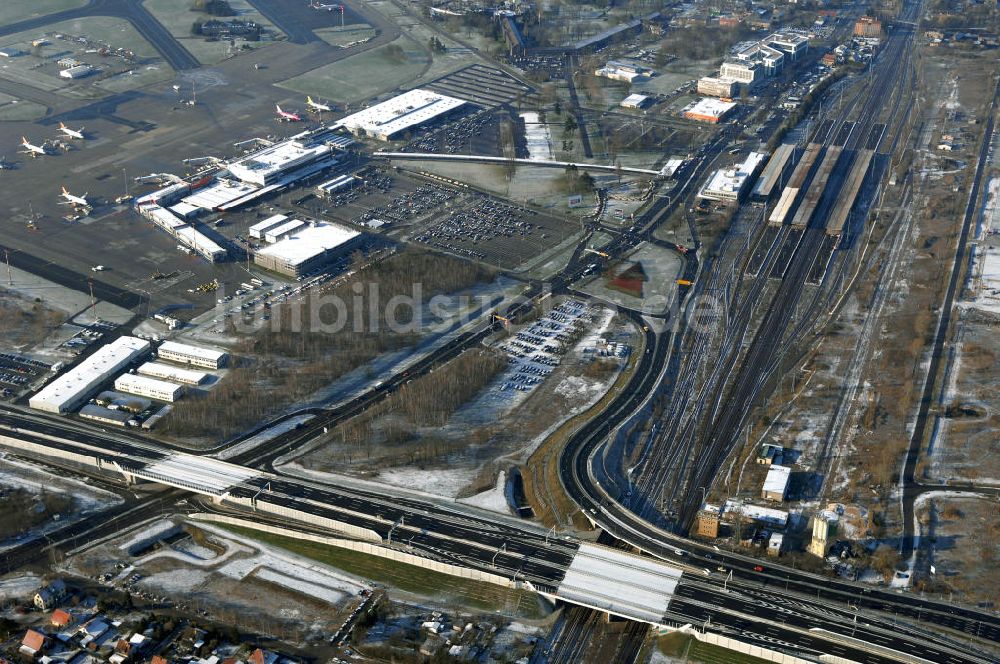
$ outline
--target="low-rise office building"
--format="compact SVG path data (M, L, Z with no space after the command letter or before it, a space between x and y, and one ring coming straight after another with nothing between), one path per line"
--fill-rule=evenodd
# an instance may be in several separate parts
M227 352L171 341L164 341L157 350L158 357L163 360L214 369L224 366L228 358Z
M180 398L183 394L183 387L177 384L138 374L127 373L118 377L115 382L115 389L124 392L162 401L173 402Z

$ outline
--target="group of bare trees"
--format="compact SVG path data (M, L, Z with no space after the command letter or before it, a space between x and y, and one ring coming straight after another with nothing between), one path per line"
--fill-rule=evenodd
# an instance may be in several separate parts
M391 312L386 305L396 296L414 297L423 302L436 295L459 292L495 278L495 270L450 257L409 249L358 271L354 278L325 293L272 309L272 321L255 333L242 335L236 354L253 359L233 367L219 385L202 394L194 394L178 405L164 423L164 434L175 436L196 436L229 437L360 366L383 353L413 345L422 335L414 326L410 331L398 331L414 313L403 306ZM228 332L239 335L239 325L230 322ZM343 325L334 325L336 316L343 316Z
M65 316L60 312L48 308L39 302L28 303L4 291L0 291L0 336L6 341L8 346L18 346L24 343L34 343L43 339L54 329L63 323Z

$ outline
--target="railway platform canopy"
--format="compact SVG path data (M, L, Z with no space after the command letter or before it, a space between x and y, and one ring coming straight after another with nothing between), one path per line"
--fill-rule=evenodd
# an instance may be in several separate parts
M210 458L181 453L175 453L153 463L137 468L130 468L127 472L133 476L211 496L221 496L234 487L260 475L259 471Z
M650 623L656 625L662 624L668 605L681 578L682 570L667 565L660 561L597 545L582 543L555 594L557 598L629 619Z

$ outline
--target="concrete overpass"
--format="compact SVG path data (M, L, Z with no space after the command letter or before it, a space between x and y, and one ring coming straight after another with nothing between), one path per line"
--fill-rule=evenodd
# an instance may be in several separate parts
M373 157L380 157L395 161L403 160L426 161L447 161L492 164L507 164L514 163L520 165L564 169L570 167L574 167L580 170L609 172L616 173L620 170L623 174L649 176L660 178L670 177L676 169L675 159L659 170L622 166L597 164L578 162L570 162L550 160L536 160L519 158L511 159L493 156L425 153L393 152L380 151L373 153Z

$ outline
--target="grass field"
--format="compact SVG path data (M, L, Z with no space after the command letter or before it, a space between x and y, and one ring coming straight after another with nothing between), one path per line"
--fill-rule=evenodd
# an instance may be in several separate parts
M703 643L685 634L675 632L658 638L657 645L659 651L663 654L683 662L693 664L766 664L766 660L750 656L711 644Z
M439 603L456 604L486 612L498 611L503 614L526 619L544 618L545 613L537 596L529 591L509 589L487 583L469 581L419 567L339 548L234 526L220 526L237 534L284 549L363 578L431 599Z
M392 43L310 71L282 82L280 86L303 94L317 95L341 104L354 104L409 84L419 79L431 63L430 55L423 47L407 37L401 37ZM405 54L405 60L400 62L391 56L393 46L399 46Z
M126 20L109 17L86 17L60 22L47 25L42 29L37 29L6 37L4 43L26 43L44 33L50 34L59 33L75 36L84 36L92 40L105 42L111 46L131 50L139 57L148 58L158 57L158 52ZM63 51L74 47L67 42L55 41L42 54L55 50Z
M211 42L205 41L204 37L192 35L191 30L194 20L209 18L204 14L190 11L191 0L145 0L144 7L201 63L207 65L215 64L225 59L227 55L228 41L222 40ZM276 28L251 5L245 0L230 0L230 5L241 20L251 20L280 35ZM247 42L237 41L237 46L247 43L252 47L265 46L272 42Z
M316 35L332 46L343 46L375 37L376 31L369 24L359 24L347 25L343 27L337 26L330 28L321 28L313 31Z
M0 103L0 121L9 122L27 122L37 120L45 116L46 108L39 104L33 102L23 101L13 101Z
M28 19L51 14L57 12L81 7L86 4L88 0L1 0L0 5L0 25L6 25Z

